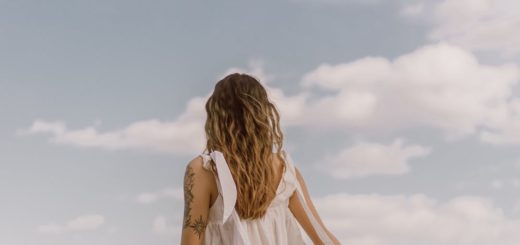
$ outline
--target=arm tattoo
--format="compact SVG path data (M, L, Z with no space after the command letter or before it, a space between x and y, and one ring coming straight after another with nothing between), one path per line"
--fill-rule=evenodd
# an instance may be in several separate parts
M193 201L194 196L192 191L194 184L194 177L195 173L193 171L192 167L188 165L185 173L184 180L184 210L183 229L192 228L194 233L198 236L199 240L201 238L207 226L207 220L203 219L202 215L192 222L191 211L191 205Z
M193 231L199 238L200 239L205 230L207 225L207 221L203 220L202 216L199 216L190 227L194 228L193 229Z
M194 173L192 167L188 165L185 173L184 180L184 212L183 229L184 229L190 226L191 220L191 206L193 199L193 193L192 191L194 183L193 179L195 174Z

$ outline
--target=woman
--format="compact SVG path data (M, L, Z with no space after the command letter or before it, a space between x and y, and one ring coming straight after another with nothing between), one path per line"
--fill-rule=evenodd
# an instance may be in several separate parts
M266 244L304 244L300 225L315 244L339 244L338 240L325 226L319 216L311 200L304 180L299 170L293 165L291 156L283 149L283 134L280 129L278 111L270 100L264 87L252 75L233 73L220 80L215 86L214 91L207 101L206 106L207 117L205 128L207 141L205 152L190 161L186 168L184 179L184 214L181 244L245 244L249 245Z

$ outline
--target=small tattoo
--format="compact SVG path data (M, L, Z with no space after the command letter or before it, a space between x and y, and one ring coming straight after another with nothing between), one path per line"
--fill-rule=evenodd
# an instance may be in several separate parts
M207 221L203 220L202 216L199 216L190 227L192 227L194 232L199 238L200 239L205 230L207 225Z

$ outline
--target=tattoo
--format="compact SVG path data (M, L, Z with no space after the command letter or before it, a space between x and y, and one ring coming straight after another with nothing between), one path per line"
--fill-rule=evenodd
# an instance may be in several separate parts
M207 221L203 220L202 216L199 216L190 227L192 227L194 232L199 238L200 239L205 230L207 225Z
M184 212L183 229L184 229L190 226L191 220L191 206L193 199L193 193L192 191L194 183L194 173L192 167L188 165L185 173L184 180Z
M192 222L191 212L192 208L191 207L193 200L194 196L192 191L194 184L194 177L195 173L193 171L192 167L188 165L185 172L184 181L184 210L183 229L192 228L194 233L200 240L204 233L207 226L207 220L203 219L202 215Z

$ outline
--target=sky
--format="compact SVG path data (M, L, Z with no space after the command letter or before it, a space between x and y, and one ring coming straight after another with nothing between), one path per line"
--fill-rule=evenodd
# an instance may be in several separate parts
M29 0L0 1L0 149L0 245L106 245L179 244L183 205L182 180L186 164L202 152L204 145L204 104L217 81L233 71L247 73L259 78L280 111L286 149L302 172L318 212L327 226L343 244L360 245L520 245L520 64L520 2L513 0L375 0L183 1L59 0L50 2Z

